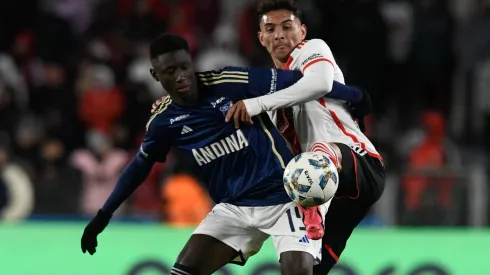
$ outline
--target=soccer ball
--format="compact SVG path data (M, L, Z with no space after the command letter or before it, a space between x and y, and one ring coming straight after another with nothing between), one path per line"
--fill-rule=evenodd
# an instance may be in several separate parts
M309 207L322 205L332 199L337 190L339 177L337 169L327 154L319 152L306 152L298 155L289 162L284 171L283 182L287 193L292 200L304 207Z

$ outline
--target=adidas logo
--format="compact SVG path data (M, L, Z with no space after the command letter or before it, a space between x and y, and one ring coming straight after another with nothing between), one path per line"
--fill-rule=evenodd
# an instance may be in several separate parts
M306 235L302 237L299 241L299 242L304 243L310 243L309 240Z
M189 133L193 131L191 128L185 125L184 125L181 132L181 135Z

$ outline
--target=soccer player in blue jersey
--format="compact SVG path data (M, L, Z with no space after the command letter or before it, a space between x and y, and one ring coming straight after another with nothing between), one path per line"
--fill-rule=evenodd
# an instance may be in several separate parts
M264 241L271 235L281 263L282 274L312 274L314 262L319 262L321 242L308 240L305 236L304 227L297 208L285 192L282 181L284 167L293 156L286 142L265 114L254 117L251 125L244 125L237 129L234 124L225 122L225 115L235 101L275 92L291 85L303 76L301 72L270 69L249 69L228 67L219 71L195 73L187 43L182 37L166 34L157 38L150 46L152 67L151 74L169 94L149 120L145 138L138 153L123 171L115 188L106 202L84 230L81 241L82 252L96 253L97 237L108 224L113 213L145 179L155 162L164 162L170 147L178 147L200 167L204 181L211 197L217 204L194 232L178 257L171 274L211 274L229 262L244 264L248 258L258 252ZM343 91L342 96L356 97L356 91L337 83L337 88Z

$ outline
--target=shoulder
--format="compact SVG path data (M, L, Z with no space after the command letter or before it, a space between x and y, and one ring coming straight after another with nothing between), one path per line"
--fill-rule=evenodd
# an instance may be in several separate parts
M329 47L326 43L326 42L321 39L314 39L310 40L306 40L301 43L296 47L295 51L297 52L297 56L303 59L308 58L329 57L332 55L331 51Z
M223 69L206 71L197 73L197 77L200 79L208 79L214 77L214 78L221 77L223 78L229 76L229 77L234 76L248 76L249 72L249 68L241 67L228 66L226 67L221 68Z
M169 112L169 107L170 107L172 103L172 99L168 95L162 102L159 107L152 116L151 116L146 125L146 129L147 133L151 134L157 132L158 130L167 126L168 119L167 119Z
M312 39L310 40L305 40L299 44L296 48L296 49L300 49L304 51L307 50L313 50L317 49L318 50L327 48L328 50L329 48L329 47L325 41L321 39Z
M312 62L317 62L321 60L327 61L333 64L336 62L331 51L328 45L321 39L313 39L311 40L306 40L301 43L297 46L295 52L297 53L293 57L294 62L291 68L295 68L297 66L301 68L305 67Z
M249 69L240 67L224 67L223 69L201 72L197 72L197 78L200 84L205 87L217 89L221 86L217 84L248 84L249 76Z

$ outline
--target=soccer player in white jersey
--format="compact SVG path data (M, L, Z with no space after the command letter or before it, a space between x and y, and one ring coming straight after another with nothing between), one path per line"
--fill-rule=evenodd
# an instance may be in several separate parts
M384 189L384 167L382 159L371 142L361 131L349 112L344 102L323 98L324 93L331 91L334 80L344 83L344 77L328 45L321 39L306 40L306 26L301 22L299 10L294 2L289 0L262 0L257 9L260 28L258 35L259 40L272 57L276 68L301 70L305 76L291 87L271 94L235 103L226 118L249 122L251 117L267 111L278 128L293 146L295 153L307 151L318 151L328 154L340 171L339 186L335 198L322 207L316 207L303 209L303 217L309 238L316 239L323 238L323 252L321 265L315 267L315 274L327 274L336 263L354 229L368 213L371 207L380 197ZM321 214L328 208L323 227ZM306 103L296 106L299 102ZM311 101L305 102L306 97Z

